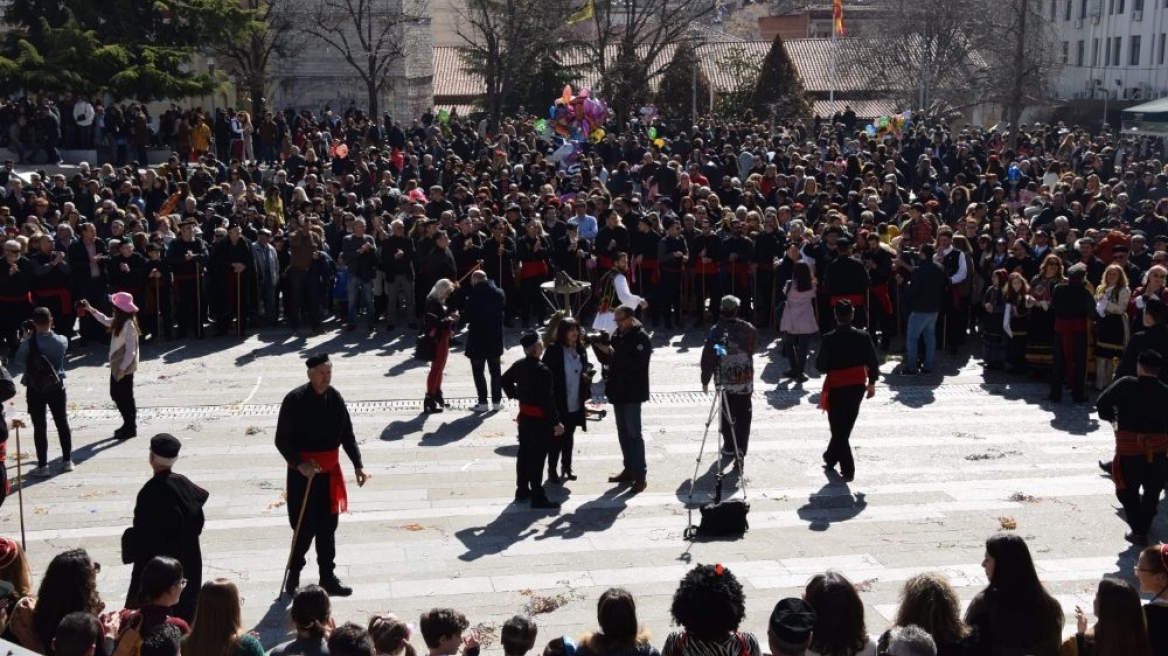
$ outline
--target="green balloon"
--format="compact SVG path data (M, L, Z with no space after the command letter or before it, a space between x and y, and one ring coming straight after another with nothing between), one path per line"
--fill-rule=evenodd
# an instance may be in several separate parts
M650 140L652 140L656 139L657 135L657 129L654 127L650 127L648 130L648 136Z

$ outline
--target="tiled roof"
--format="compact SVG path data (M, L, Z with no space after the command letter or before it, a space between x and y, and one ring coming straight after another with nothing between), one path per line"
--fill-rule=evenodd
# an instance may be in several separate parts
M860 120L868 120L881 116L888 116L901 113L907 108L899 106L896 100L888 99L856 99L852 100L837 100L833 102L826 100L813 100L813 112L826 119L832 117L836 111L844 111L845 105L850 106Z

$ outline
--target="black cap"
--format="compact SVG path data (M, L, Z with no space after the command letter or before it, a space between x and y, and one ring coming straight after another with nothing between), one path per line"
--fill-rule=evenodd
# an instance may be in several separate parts
M525 349L531 347L539 341L539 337L537 333L533 331L530 331L523 334L520 339L521 346Z
M1152 349L1145 349L1138 354L1138 364L1149 368L1158 369L1162 367L1163 361L1163 357L1160 352Z
M307 368L311 369L323 364L330 362L328 353L317 353L307 358L306 363Z
M171 459L177 457L181 448L181 443L177 438L170 434L166 433L160 433L151 438L150 443L150 452L159 457Z
M851 239L845 236L842 236L837 239L836 244L837 248L842 249L850 248L853 245Z
M816 621L816 614L812 607L803 600L798 598L787 598L779 601L774 608L770 617L768 631L781 641L790 645L802 645L806 643L812 632Z

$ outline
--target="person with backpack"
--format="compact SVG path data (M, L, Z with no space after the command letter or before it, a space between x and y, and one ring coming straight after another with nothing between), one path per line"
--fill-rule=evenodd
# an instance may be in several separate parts
M27 407L34 429L34 441L37 458L37 466L29 472L29 476L43 478L52 476L47 464L48 447L46 417L46 409L51 413L57 430L62 452L61 473L73 471L74 467L71 457L71 431L68 420L64 365L67 348L67 339L53 332L53 316L48 308L38 307L33 310L32 319L23 325L26 333L14 357L14 362L25 370L21 382L26 387Z

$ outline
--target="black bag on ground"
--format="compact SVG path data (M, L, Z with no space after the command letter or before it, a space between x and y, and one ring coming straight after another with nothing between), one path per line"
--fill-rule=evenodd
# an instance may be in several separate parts
M736 537L744 535L749 528L747 516L750 509L750 503L743 499L730 499L720 502L713 502L700 507L701 520L697 533L703 537Z
M430 362L434 360L436 347L434 339L430 332L422 332L417 335L414 353L414 358L424 362Z
M27 388L43 395L48 395L59 392L64 389L64 384L55 367L40 350L36 335L29 338L29 346L24 376L22 382Z

